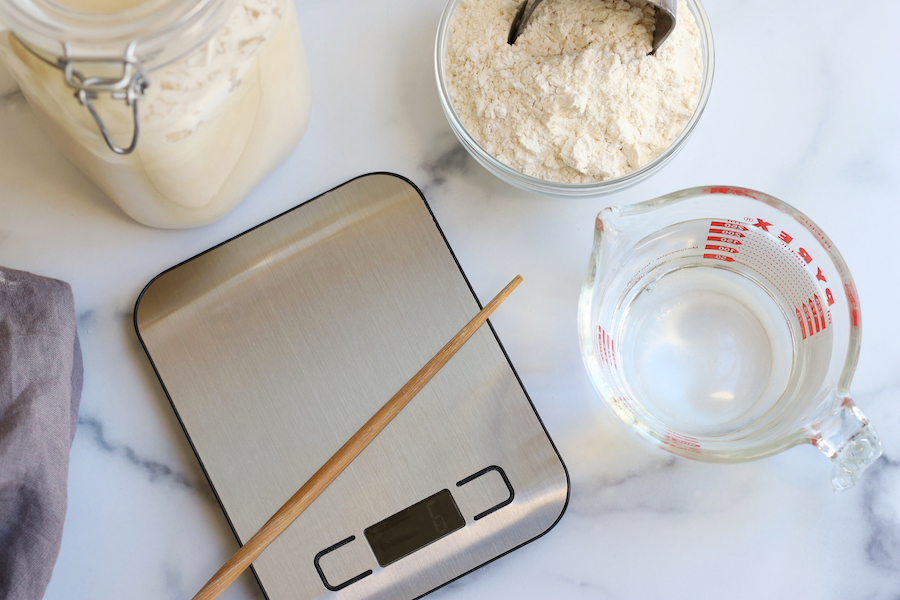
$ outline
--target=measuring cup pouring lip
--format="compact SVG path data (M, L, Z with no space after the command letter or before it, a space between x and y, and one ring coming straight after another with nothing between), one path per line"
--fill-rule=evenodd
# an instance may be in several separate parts
M845 261L829 237L807 215L777 198L750 188L722 185L691 187L639 203L606 207L596 215L593 251L579 302L578 323L582 354L588 373L602 399L638 436L680 456L718 462L738 462L763 458L803 443L814 444L834 462L832 485L837 492L853 485L864 469L880 456L882 445L867 419L850 398L849 389L859 356L861 320L857 290ZM740 266L760 270L762 280L770 287L778 283L790 293L771 296L791 332L789 357L790 396L783 390L769 409L734 433L685 433L650 414L643 405L644 399L629 384L623 371L622 324L642 290L631 292L629 287L651 289L659 278L686 266L711 266L733 271ZM793 362L798 343L815 360L797 367ZM680 233L659 234L691 226L697 231L690 242L681 242ZM792 380L796 368L820 374L816 377ZM770 265L764 263L762 250L779 253ZM664 253L654 255L657 239L667 239ZM804 282L794 289L789 274L800 273ZM786 265L786 274L768 273L775 263ZM788 300L807 293L811 289L809 302ZM711 228L720 226L715 238Z

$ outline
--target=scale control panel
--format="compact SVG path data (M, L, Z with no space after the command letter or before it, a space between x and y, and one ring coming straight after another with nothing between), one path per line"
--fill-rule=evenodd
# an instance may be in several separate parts
M362 539L352 535L315 554L313 564L325 588L331 591L341 590L374 573L371 568L366 569L373 555L379 566L383 568L464 527L468 519L477 521L512 503L515 492L504 470L493 464L457 482L453 493L448 489L444 489L366 528L362 535L368 544L368 551Z

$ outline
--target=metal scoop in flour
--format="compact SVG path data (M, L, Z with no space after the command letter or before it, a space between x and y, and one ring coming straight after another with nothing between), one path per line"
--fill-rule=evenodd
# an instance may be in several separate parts
M639 6L649 4L655 8L656 22L650 55L654 54L674 29L676 24L676 18L677 0L628 0L631 4ZM513 44L524 30L536 7L540 4L542 0L524 0L517 13L512 23L508 39L508 44Z

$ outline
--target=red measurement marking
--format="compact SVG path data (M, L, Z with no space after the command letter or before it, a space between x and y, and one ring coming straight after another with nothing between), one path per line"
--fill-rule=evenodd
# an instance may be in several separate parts
M753 224L753 226L763 229L763 230L769 232L768 227L772 225L772 223L767 222L762 220L762 219L757 218L757 223Z
M720 255L716 254L704 254L702 258L714 259L729 262L734 262L735 260L734 258Z
M598 338L601 362L611 365L615 368L615 358L613 341L603 329L602 327L598 327L599 335L598 333Z
M707 193L714 194L726 194L739 195L748 197L756 199L756 198L753 194L746 190L732 187L721 186L719 187L710 187L706 189Z
M830 289L831 288L826 288L825 292L828 305L830 306L834 304L834 300L833 295Z
M601 331L602 336L603 350L606 362L611 365L612 362L609 350L609 340L607 335L605 331Z
M706 241L714 241L726 243L736 245L742 245L742 241L731 238L716 236L708 236Z
M694 438L670 432L664 436L663 442L669 445L693 453L701 453L702 451L699 442Z
M612 400L614 404L619 404L625 409L629 411L633 414L637 414L639 411L636 410L633 402L630 398L626 397L617 397Z
M607 358L605 354L605 333L602 328L598 328L599 333L598 335L599 351L599 356L600 360L604 363L608 363Z
M710 245L706 245L704 249L710 250L714 250L732 253L738 253L738 250L736 248L723 246Z
M726 230L715 228L710 228L709 233L728 235L735 237L739 237L742 238L746 237L745 234L736 231Z
M743 231L749 231L749 229L743 225L738 222L734 221L712 221L711 224L712 227L721 227Z
M711 221L712 226L721 227L719 228L710 227L709 234L715 233L721 235L708 235L707 241L714 242L718 242L734 246L741 246L742 242L737 237L745 238L744 234L728 229L721 229L722 227L747 230L747 228L737 222L729 221ZM704 249L737 254L739 253L738 249L727 246L707 244ZM702 256L706 258L728 262L735 262L734 258L719 254L707 253Z
M820 317L822 330L826 329L825 313L819 298L818 295L814 295L814 299L816 307L818 310Z
M778 237L781 240L786 244L790 244L790 243L793 239L793 237L788 234L784 231L781 231L781 232Z
M602 363L607 363L604 351L605 346L604 341L604 334L601 328L599 335L599 340L598 338L599 346L599 358Z
M802 339L806 339L807 335L804 321L803 317L800 312L799 307L796 311L796 315L801 329Z
M859 322L859 313L858 302L853 293L849 285L845 285L845 291L850 305L851 315L851 324L854 326L858 326Z
M809 310L805 302L802 306L804 314L806 318L809 334L811 336L814 334L812 321L811 319Z
M816 333L820 332L820 324L819 315L815 305L812 299L808 299L808 303L813 319Z
M826 282L826 279L822 272L820 266L817 270L816 279L823 282Z

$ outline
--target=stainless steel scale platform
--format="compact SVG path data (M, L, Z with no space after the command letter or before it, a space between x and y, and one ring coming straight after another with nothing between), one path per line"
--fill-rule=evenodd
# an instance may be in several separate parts
M341 445L481 308L420 192L409 181L392 174L370 174L350 181L159 275L143 290L135 309L134 326L240 543L247 540ZM491 327L482 327L385 430L253 564L256 575L268 599L361 598L408 600L420 596L542 535L559 520L568 501L569 487L567 472Z

